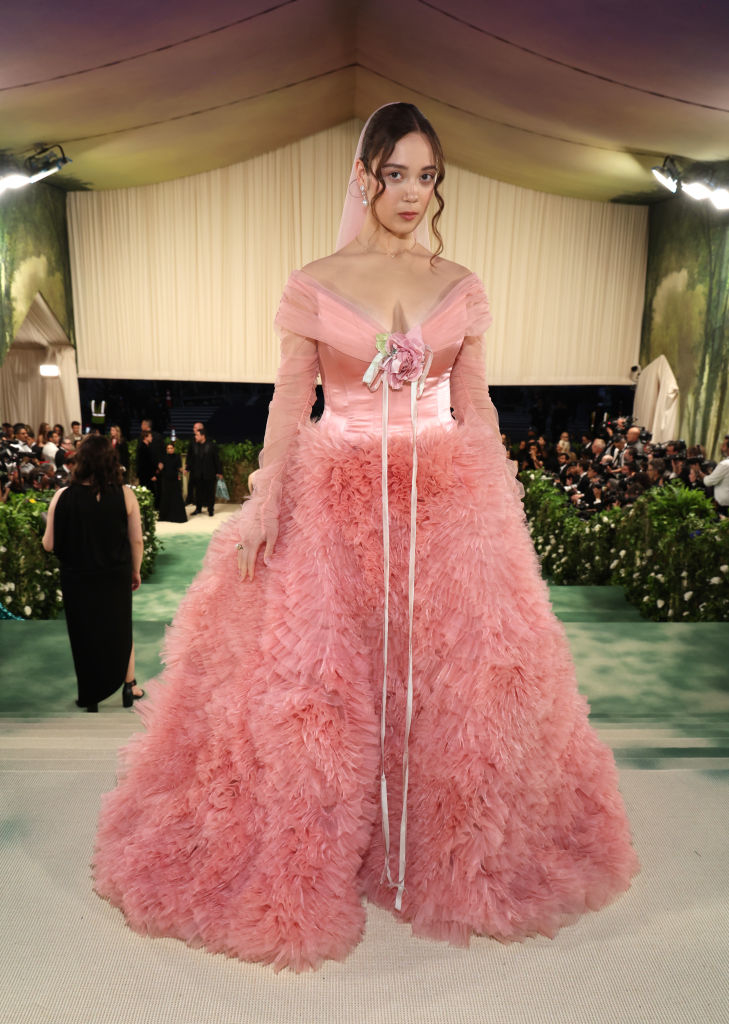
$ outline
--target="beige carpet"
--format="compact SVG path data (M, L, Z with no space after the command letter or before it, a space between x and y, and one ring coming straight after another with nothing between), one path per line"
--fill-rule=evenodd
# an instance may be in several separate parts
M0 722L0 790L3 804L0 861L3 883L0 961L0 1021L4 1024L317 1024L444 1024L448 1023L679 1024L729 1021L729 900L727 822L729 815L729 771L623 769L621 780L643 869L630 892L610 907L562 931L555 941L540 939L506 947L488 939L474 940L467 951L415 938L388 913L370 907L366 938L344 963L329 964L317 973L298 976L195 951L176 941L141 938L126 927L121 914L92 893L88 866L100 794L114 785L116 749L137 723L120 709L118 713Z

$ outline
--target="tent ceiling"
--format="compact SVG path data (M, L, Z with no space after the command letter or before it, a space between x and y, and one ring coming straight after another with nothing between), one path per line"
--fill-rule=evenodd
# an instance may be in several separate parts
M691 6L677 0L612 1L608 3L471 0L239 0L158 0L154 4L133 0L122 5L40 0L10 7L4 12L0 45L0 148L19 155L37 142L62 143L74 162L55 178L69 187L113 188L157 182L238 162L354 117L362 119L379 103L401 98L416 102L435 122L450 161L493 178L561 194L590 198L643 198L654 190L649 168L668 154L709 162L729 158L729 5L719 0Z

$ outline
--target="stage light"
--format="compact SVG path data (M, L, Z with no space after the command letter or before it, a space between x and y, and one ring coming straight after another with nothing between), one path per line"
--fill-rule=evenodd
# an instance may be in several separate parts
M30 183L30 176L22 173L16 170L12 171L9 170L0 177L0 193L9 190L17 189L25 186Z
M39 368L40 376L50 378L55 377L60 377L60 369L57 364L53 363L48 364L41 364Z
M721 187L713 190L710 196L710 200L711 202L717 210L725 210L729 209L729 189Z
M692 198L696 200L704 200L711 197L713 190L711 183L706 180L698 180L689 182L681 181L681 189Z
M72 161L66 156L62 146L56 144L52 146L43 146L25 160L25 164L30 176L30 182L35 182L59 171L64 166Z
M44 144L38 144L35 152L26 158L22 169L15 161L5 166L4 173L0 173L0 195L3 191L18 189L41 180L46 177L59 171L62 167L71 162L60 145L48 146Z
M675 163L671 157L667 156L661 166L656 166L652 168L652 173L661 184L671 192L676 193L680 178L680 173Z

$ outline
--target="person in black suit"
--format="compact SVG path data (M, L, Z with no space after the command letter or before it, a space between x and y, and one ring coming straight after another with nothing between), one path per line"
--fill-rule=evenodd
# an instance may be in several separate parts
M197 506L197 497L195 493L195 487L194 478L191 472L194 463L196 439L198 430L205 428L203 422L195 422L193 425L193 438L188 444L185 460L185 467L184 471L187 478L187 495L185 504Z
M159 468L163 461L164 449L162 436L152 430L151 420L144 419L141 423L141 436L137 452L137 473L140 485L147 487L153 493L155 506L159 510L160 490L158 485L159 479Z
M212 441L207 439L205 426L201 424L195 424L194 431L194 441L189 450L187 466L191 484L194 489L196 507L191 515L201 514L203 505L207 506L209 516L213 516L214 511L216 484L217 479L222 477L222 469L216 444Z

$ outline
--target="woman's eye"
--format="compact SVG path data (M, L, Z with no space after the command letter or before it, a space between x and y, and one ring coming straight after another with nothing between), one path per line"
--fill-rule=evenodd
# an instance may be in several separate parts
M434 180L434 175L428 172L421 175L421 181L425 184L431 184Z
M388 174L388 178L393 181L399 181L402 177L401 172L397 171L393 171Z

